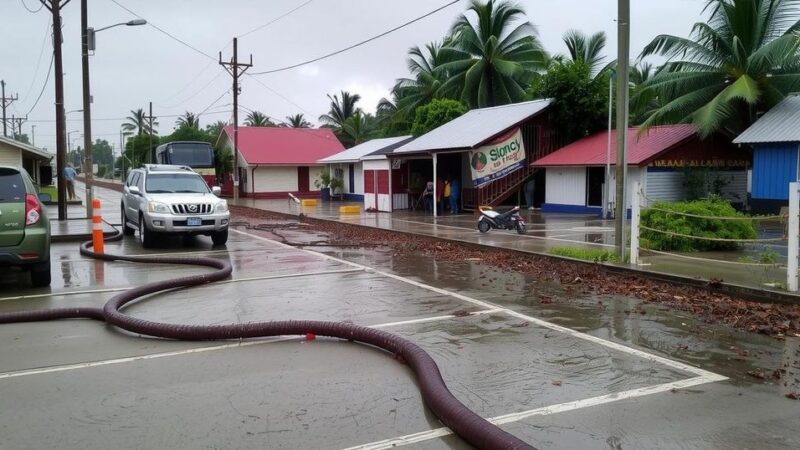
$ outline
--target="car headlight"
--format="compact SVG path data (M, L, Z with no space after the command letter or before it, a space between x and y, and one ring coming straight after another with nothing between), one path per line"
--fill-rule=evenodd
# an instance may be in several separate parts
M217 203L215 207L215 212L228 212L228 205L226 201L222 201L222 202Z
M158 213L163 213L167 214L171 213L170 208L166 204L158 202L149 202L148 205L148 210L149 212Z

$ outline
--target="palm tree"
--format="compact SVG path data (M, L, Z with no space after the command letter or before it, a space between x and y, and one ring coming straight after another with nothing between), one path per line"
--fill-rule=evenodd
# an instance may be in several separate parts
M131 115L126 118L127 122L123 123L121 126L124 132L134 132L138 135L147 134L151 132L149 121L146 117L145 111L141 108L137 110L131 110ZM153 121L153 127L159 126L157 121ZM151 133L158 134L154 128Z
M267 116L259 111L251 111L247 116L245 120L245 125L253 127L274 127L275 123Z
M228 123L224 121L217 121L207 125L205 130L208 135L215 141L217 140L221 133L224 127L228 125Z
M666 123L694 123L703 138L718 130L731 135L737 134L753 122L758 113L772 107L788 93L800 89L800 21L797 16L800 0L707 0L705 10L710 12L709 21L694 24L690 38L662 35L656 37L642 52L640 58L655 54L666 56L669 60L656 75L644 83L639 95L657 96L662 105L643 122L643 128Z
M199 129L199 116L193 113L186 111L185 113L177 118L175 124L179 128L188 128Z
M330 109L328 114L324 114L319 117L319 121L328 126L341 131L344 123L347 119L355 114L358 109L355 104L362 98L357 94L352 94L346 91L342 90L340 100L337 94L332 97L328 94L331 103Z
M360 144L370 139L374 134L374 118L372 115L364 113L360 110L358 110L344 122L342 129L343 139L347 147Z
M598 70L603 63L605 57L602 53L606 44L606 36L604 32L598 32L590 36L588 36L582 32L577 30L568 30L562 38L567 47L569 52L569 56L572 61L580 61L586 63L591 69L592 74L597 74L602 71Z
M409 50L408 68L413 78L402 78L397 80L393 93L397 97L395 114L401 119L412 122L416 108L425 104L436 98L449 95L457 98L460 92L453 89L448 93L444 92L443 87L447 79L446 72L441 66L440 53L443 43L433 42L426 45L424 51L417 46L413 47Z
M301 113L290 116L286 116L286 121L287 119L286 125L291 128L311 128L311 123L307 121L302 113Z
M527 20L512 29L513 24L526 16L521 8L506 2L488 0L484 5L477 0L473 0L467 12L474 12L475 24L463 13L457 20L451 29L452 41L442 48L438 55L442 62L439 67L448 73L448 79L441 88L447 93L452 89L458 92L461 101L471 107L484 107L511 103L525 99L525 90L533 73L544 68L547 56L536 35L536 28Z

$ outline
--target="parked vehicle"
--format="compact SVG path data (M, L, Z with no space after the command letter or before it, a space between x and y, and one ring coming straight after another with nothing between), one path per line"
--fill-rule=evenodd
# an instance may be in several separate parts
M220 188L216 186L210 189L201 176L188 167L172 165L148 165L142 168L131 170L124 186L121 208L121 221L124 235L132 235L138 230L140 243L146 248L153 247L160 234L204 235L211 237L214 245L224 245L227 241L230 216L227 203L224 199L219 198Z
M502 213L486 208L481 208L477 226L480 233L485 233L492 229L516 230L518 234L524 234L526 231L526 226L524 220L519 214L519 205L510 210Z
M27 172L22 168L10 166L0 166L0 267L29 271L32 285L38 287L50 286L51 280L50 251L50 230L49 221L44 207L39 199L34 185Z

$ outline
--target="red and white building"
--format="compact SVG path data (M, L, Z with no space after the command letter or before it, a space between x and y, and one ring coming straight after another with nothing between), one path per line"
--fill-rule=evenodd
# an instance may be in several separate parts
M732 144L730 139L718 133L702 140L692 124L653 127L640 135L638 128L629 128L627 134L628 145L627 160L627 206L631 203L633 183L639 182L649 200L680 201L686 197L685 176L688 170L702 170L707 180L720 183L723 196L734 203L744 203L747 195L747 171L751 164L752 157L747 151ZM612 209L615 202L616 131L612 131L610 142L608 132L604 131L572 143L533 162L533 167L545 170L545 202L542 206L543 212L590 213L601 214L604 206ZM611 168L607 185L607 168Z
M290 128L272 127L238 127L239 168L240 194L245 197L260 198L286 198L289 193L304 198L320 196L320 189L314 185L325 165L317 161L345 150L331 129ZM233 151L233 126L226 126L221 134L220 141L223 146Z

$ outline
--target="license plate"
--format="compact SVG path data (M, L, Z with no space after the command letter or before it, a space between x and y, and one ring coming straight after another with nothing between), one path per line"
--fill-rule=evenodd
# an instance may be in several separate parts
M202 219L198 217L190 217L188 218L187 219L187 226L198 226L202 225Z

